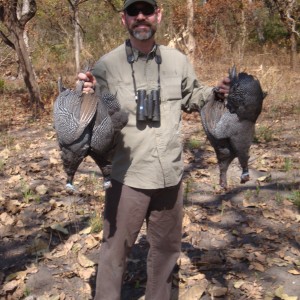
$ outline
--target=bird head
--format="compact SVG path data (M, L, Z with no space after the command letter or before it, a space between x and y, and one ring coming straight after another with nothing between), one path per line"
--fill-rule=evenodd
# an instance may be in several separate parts
M247 118L249 113L249 118L255 121L261 111L262 103L266 95L262 90L259 80L253 76L245 72L237 73L235 65L229 71L230 84L230 88L227 100L226 106L231 113L235 113L242 119Z

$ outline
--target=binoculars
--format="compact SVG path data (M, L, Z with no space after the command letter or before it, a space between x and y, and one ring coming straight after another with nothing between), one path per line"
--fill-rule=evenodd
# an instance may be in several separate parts
M159 122L160 120L160 98L159 91L157 90L152 90L147 96L147 94L146 90L138 90L137 93L137 109L136 113L137 121L146 121L150 120L152 121Z

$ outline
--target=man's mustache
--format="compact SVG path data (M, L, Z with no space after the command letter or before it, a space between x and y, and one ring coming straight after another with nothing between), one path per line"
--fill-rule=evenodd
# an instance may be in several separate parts
M142 21L138 22L140 21L137 21L133 23L132 26L134 28L139 26L142 25L150 27L152 26L152 24L148 22Z

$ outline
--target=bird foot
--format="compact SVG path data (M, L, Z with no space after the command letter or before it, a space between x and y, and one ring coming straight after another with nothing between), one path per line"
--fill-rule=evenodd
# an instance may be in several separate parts
M241 183L245 183L250 180L250 177L249 172L244 172L246 173L242 173L241 178Z
M226 177L225 179L222 177L220 177L219 184L220 188L224 191L226 191L228 187L227 185L227 181Z
M103 189L106 190L111 187L112 187L111 181L109 180L107 180L103 182Z
M65 188L67 188L65 189L69 192L75 192L76 190L74 186L70 183L67 183Z

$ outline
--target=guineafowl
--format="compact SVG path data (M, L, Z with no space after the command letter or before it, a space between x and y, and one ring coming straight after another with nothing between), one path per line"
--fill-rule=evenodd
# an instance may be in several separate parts
M54 126L61 151L61 155L64 169L67 175L67 189L74 190L73 182L74 176L80 164L87 155L91 156L100 169L103 175L105 189L110 186L110 156L113 150L113 142L116 136L126 124L128 120L127 115L120 107L118 100L112 94L104 94L101 98L98 85L96 85L95 93L89 93L87 94L82 92L83 82L78 82L75 90L64 88L59 78L59 94L54 104L53 114L54 120Z
M201 120L208 139L215 150L218 162L220 174L219 184L222 188L227 189L227 171L229 166L233 159L237 157L242 168L241 183L246 183L249 179L248 163L249 155L249 150L252 143L255 130L255 123L262 110L263 99L267 96L262 90L259 80L248 74L243 72L237 74L235 66L229 71L230 85L230 90L226 101L219 101L213 98L208 101L200 111Z

